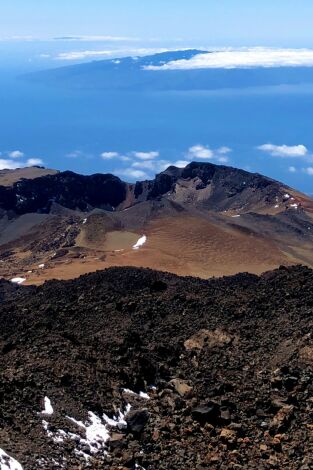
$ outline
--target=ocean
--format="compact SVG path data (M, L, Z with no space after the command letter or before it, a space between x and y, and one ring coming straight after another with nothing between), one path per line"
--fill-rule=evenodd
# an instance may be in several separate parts
M0 146L1 158L5 158L6 152L19 149L29 158L41 158L46 166L63 170L68 169L87 174L98 172L117 172L130 163L114 160L104 161L99 157L102 152L117 152L126 156L133 151L160 151L160 158L168 161L185 160L189 147L197 144L208 145L213 149L223 146L231 147L230 165L265 174L283 181L308 193L312 193L312 177L304 175L302 168L308 164L300 160L295 161L267 156L255 147L267 143L293 145L302 144L313 150L313 84L271 87L254 87L213 91L161 92L141 91L131 92L112 92L101 90L74 90L29 82L16 75L2 72L0 79ZM288 170L290 165L296 166L297 172L291 174Z

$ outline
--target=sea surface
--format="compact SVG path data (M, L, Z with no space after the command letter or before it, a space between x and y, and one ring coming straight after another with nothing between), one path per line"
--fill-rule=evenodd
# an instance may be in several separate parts
M111 92L100 90L72 90L28 82L16 74L2 72L0 78L0 146L1 158L5 158L5 152L18 149L25 153L29 158L41 158L47 167L72 170L87 174L98 172L115 172L130 163L115 161L102 161L99 153L113 151L126 155L133 151L145 151L158 150L162 159L170 161L185 160L188 148L196 144L208 145L213 149L223 146L232 148L230 164L279 179L306 192L311 193L313 177L305 176L302 167L308 166L308 162L270 157L255 148L265 143L293 145L304 144L313 152L313 84L305 85L221 90L202 92ZM298 171L291 174L288 170L290 165L296 166Z

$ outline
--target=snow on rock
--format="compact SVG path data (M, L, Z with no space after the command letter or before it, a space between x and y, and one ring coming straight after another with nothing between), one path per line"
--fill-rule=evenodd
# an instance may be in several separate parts
M297 209L298 208L298 204L294 203L295 204L291 204L290 207L293 208Z
M76 421L75 419L68 417L71 421L84 430L87 439L80 439L81 443L89 447L90 452L93 454L98 453L107 441L109 440L110 434L106 423L104 424L101 418L97 417L93 412L88 412L89 423L84 423L80 421Z
M280 207L279 204L277 204L273 207L275 208L279 208Z
M123 388L122 391L129 394L136 395L137 395L137 393L129 389L125 388Z
M14 283L19 284L19 285L25 282L27 280L24 278L20 277L16 277L10 280L12 281L10 282Z
M285 199L289 199L291 196L287 193L283 195L284 200Z
M0 449L0 469L3 470L23 470L23 468L20 463L13 458L8 455L4 450Z
M87 222L87 218L83 219L83 222L81 223L86 224Z
M234 218L237 218L241 216L238 214L236 215L231 216Z
M44 400L44 410L40 413L48 415L52 415L54 411L50 400L48 397L45 397Z
M146 235L144 235L140 238L139 239L135 245L133 245L133 249L136 250L137 250L146 243L147 239Z
M50 431L49 427L49 423L45 420L44 421L43 419L42 424L44 428L47 433L48 437L52 439L56 444L60 444L64 442L64 440L69 439L76 441L78 441L82 438L78 435L70 432L65 432L64 430L58 429L58 430L54 432Z
M140 398L146 399L150 399L149 395L146 393L141 391L138 395L136 392L135 392L129 389L125 388L123 388L122 391L129 394L134 395Z
M40 264L38 267L41 269L43 269L45 266L45 264Z
M85 422L77 420L68 416L66 418L80 428L84 437L75 433L69 432L59 429L56 431L51 431L48 422L44 420L42 422L44 428L47 433L48 437L52 439L56 444L60 444L64 442L64 440L71 440L75 442L77 446L75 450L75 454L83 457L88 460L93 455L103 452L105 453L105 446L110 437L110 427L116 427L119 429L125 429L127 425L125 418L132 407L128 404L124 413L119 410L118 414L112 419L103 413L102 419L92 412L88 412L88 421ZM89 454L84 451L88 448Z

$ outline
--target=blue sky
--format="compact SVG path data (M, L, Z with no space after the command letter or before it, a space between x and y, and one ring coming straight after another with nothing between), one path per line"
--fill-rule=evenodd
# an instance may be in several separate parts
M136 37L144 40L156 38L166 41L177 38L187 41L207 44L236 46L241 45L268 45L302 47L313 46L312 30L313 0L263 0L258 2L249 0L197 0L193 2L184 0L159 0L155 1L141 0L26 0L1 0L0 9L0 28L1 36L30 36L43 37L78 34L85 35L103 34L107 35Z
M218 92L211 94L158 95L141 93L125 95L37 87L15 79L24 72L57 67L84 61L153 53L165 49L231 47L234 51L208 55L189 62L190 67L206 66L215 58L222 68L237 62L245 64L252 60L260 66L270 59L280 67L298 60L300 65L313 67L313 36L312 32L313 0L197 0L193 2L183 0L0 0L0 121L0 167L39 164L63 170L68 169L83 173L112 172L130 181L152 176L171 163L186 164L189 160L211 161L235 166L262 173L311 193L313 177L313 138L311 130L313 102L313 87L300 85L290 89ZM78 36L80 40L59 40L65 36ZM247 45L251 50L239 48Z

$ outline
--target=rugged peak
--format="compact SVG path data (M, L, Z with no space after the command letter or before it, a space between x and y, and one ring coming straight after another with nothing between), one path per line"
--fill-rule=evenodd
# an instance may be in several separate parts
M68 209L88 212L96 208L104 209L112 211L124 209L140 202L162 198L166 198L178 203L192 205L219 212L233 210L260 212L269 207L273 207L282 203L286 194L291 189L278 182L261 175L230 167L204 162L192 162L183 169L171 166L156 176L154 180L128 184L112 174L79 175L71 171L43 174L31 179L27 177L19 179L9 186L2 186L0 181L0 208L5 211L9 210L19 214L34 212L49 213L52 203L56 203ZM14 182L14 172L10 172L10 177Z

